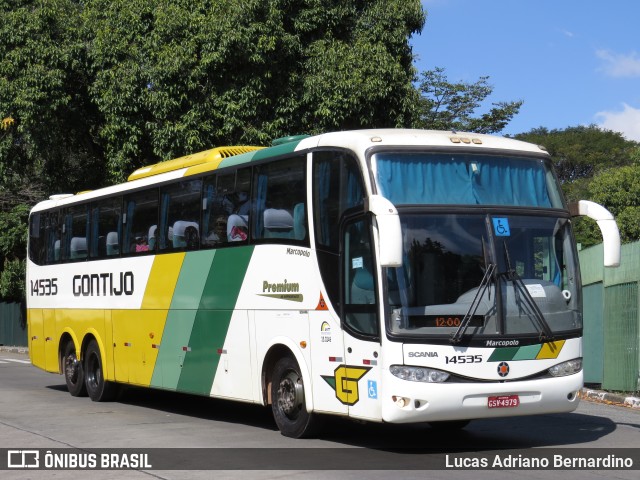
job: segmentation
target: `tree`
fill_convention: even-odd
[[[594,125],[551,130],[541,127],[528,132],[515,135],[515,138],[544,146],[552,157],[556,173],[563,187],[567,187],[567,193],[571,193],[571,188],[568,184],[590,179],[595,174],[603,169],[629,164],[637,143],[626,140],[621,133],[602,129]],[[579,189],[581,193],[585,189]]]
[[[6,266],[0,293],[10,291],[24,260],[27,208],[52,193],[75,192],[121,181],[135,168],[219,145],[265,143],[284,135],[350,128],[412,126],[418,94],[412,84],[416,74],[408,38],[423,28],[425,16],[419,0],[157,0],[0,0],[0,225],[21,225],[1,234],[3,242],[20,247],[0,254],[0,270]]]
[[[27,231],[26,226],[30,206],[28,202],[29,192],[21,192],[17,198],[12,194],[4,194],[0,190],[0,233],[0,273],[0,298],[13,301],[21,301],[24,297],[25,254],[27,243]]]
[[[277,136],[349,128],[410,125],[417,96],[412,84],[415,74],[408,38],[423,27],[425,16],[419,0],[310,0],[302,3],[291,0],[91,0],[80,2],[73,0],[6,0],[0,4],[0,118],[13,122],[0,140],[0,174],[10,171],[21,177],[40,178],[44,192],[93,188],[124,179],[130,171],[140,166],[218,145],[241,143],[265,144]]]
[[[83,70],[83,44],[78,34],[77,21],[78,3],[67,0],[53,0],[45,2],[10,0],[0,2],[0,120],[0,250],[0,298],[18,301],[24,299],[24,275],[28,212],[33,204],[44,198],[46,191],[80,188],[83,182],[94,184],[102,182],[101,160],[91,134],[92,110],[86,93],[86,76]]]
[[[105,150],[109,175],[112,180],[122,180],[126,172],[142,165],[223,144],[263,144],[278,136],[350,128],[410,125],[417,96],[411,83],[415,75],[408,38],[423,27],[424,15],[419,1],[393,0],[356,1],[332,0],[225,0],[207,1],[135,0],[129,1],[93,0],[86,2],[82,16],[89,47],[88,56],[94,79],[89,91],[104,120],[97,130]]]
[[[640,164],[640,144],[625,139],[620,133],[601,129],[594,125],[552,130],[540,128],[514,136],[518,139],[545,146],[552,158],[553,163],[567,201],[574,202],[582,199],[595,201],[603,205],[613,213],[618,223],[623,241],[627,242],[636,240],[640,237],[634,233],[634,205],[640,206],[640,197],[635,197],[632,176],[636,165]],[[577,241],[586,247],[601,242],[601,235],[596,223],[588,218],[580,217],[575,220],[575,233]]]
[[[9,0],[0,3],[0,14],[2,18],[0,25],[0,118],[4,118],[0,135],[0,187],[10,191],[23,190],[27,178],[33,191],[33,183],[38,183],[43,191],[55,191],[61,187],[76,190],[101,184],[103,180],[102,158],[99,145],[94,141],[92,127],[95,123],[97,113],[88,96],[84,43],[80,35],[78,20],[80,5],[73,0],[51,0],[44,2],[29,0]]]
[[[623,243],[632,242],[640,240],[640,162],[635,164],[602,171],[595,176],[589,186],[590,199],[607,207],[616,219]],[[640,155],[640,147],[635,151]]]
[[[519,111],[523,101],[500,102],[494,103],[490,111],[479,116],[474,116],[475,112],[494,90],[488,83],[489,76],[480,77],[475,83],[462,82],[452,83],[446,77],[444,68],[439,67],[422,73],[418,89],[420,96],[418,104],[418,116],[415,127],[445,130],[467,131],[479,133],[496,133],[502,130]]]

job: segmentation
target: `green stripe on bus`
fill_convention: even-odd
[[[218,350],[223,347],[230,322],[254,247],[236,247],[218,251],[214,257],[191,333],[188,346],[190,350],[186,354],[177,387],[177,390],[208,395],[210,394],[220,357]]]
[[[178,279],[165,325],[150,386],[176,390],[186,352],[182,349],[188,347],[189,340],[206,281],[209,275],[216,250],[189,252],[185,256]]]
[[[205,251],[191,252],[186,254],[170,307],[172,309],[196,309],[199,307],[206,282],[211,271],[211,266],[217,250],[203,250]]]
[[[199,306],[199,310],[233,310],[235,306],[246,272],[247,268],[253,252],[254,246],[242,246],[240,247],[232,247],[218,250],[213,260],[200,302]]]
[[[173,310],[169,311],[158,354],[152,377],[150,386],[164,389],[176,390],[181,373],[191,333],[197,312],[194,308],[193,310]]]
[[[488,360],[488,362],[492,362],[512,360],[518,351],[520,347],[510,347],[506,348],[498,348],[494,350],[494,351]]]
[[[518,352],[516,354],[513,358],[514,361],[519,360],[534,360],[542,348],[542,344],[537,345],[525,346],[519,348]]]

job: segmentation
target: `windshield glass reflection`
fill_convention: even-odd
[[[388,270],[388,301],[390,308],[389,330],[393,333],[406,335],[451,336],[458,331],[466,314],[471,316],[463,334],[470,336],[523,335],[545,335],[581,328],[580,302],[576,276],[575,256],[566,219],[518,215],[494,217],[483,214],[403,214],[401,218],[404,234],[404,258],[402,267]],[[486,272],[493,264],[495,268],[487,279]]]

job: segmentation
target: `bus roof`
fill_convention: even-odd
[[[508,138],[492,135],[463,132],[404,129],[371,129],[364,130],[326,133],[309,139],[316,146],[340,146],[352,149],[356,151],[365,151],[371,147],[382,146],[418,146],[441,147],[472,147],[480,149],[493,149],[518,151],[542,154],[546,153],[544,147]],[[310,148],[306,146],[302,148]]]
[[[428,130],[400,129],[369,129],[326,133],[314,136],[297,136],[288,138],[286,142],[268,148],[243,146],[233,147],[219,147],[141,168],[132,173],[128,182],[92,191],[82,192],[75,195],[52,195],[50,199],[39,203],[32,209],[35,211],[119,193],[166,181],[275,157],[319,147],[336,147],[350,149],[356,152],[364,152],[372,147],[391,146],[412,146],[490,149],[495,150],[516,151],[535,154],[546,154],[544,147],[508,138],[491,135],[461,132]]]

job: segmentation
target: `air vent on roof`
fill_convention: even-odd
[[[219,162],[223,159],[237,155],[261,149],[265,147],[253,146],[226,146],[212,149],[171,160],[158,163],[150,166],[142,167],[133,172],[128,178],[129,181],[147,177],[198,165]]]

